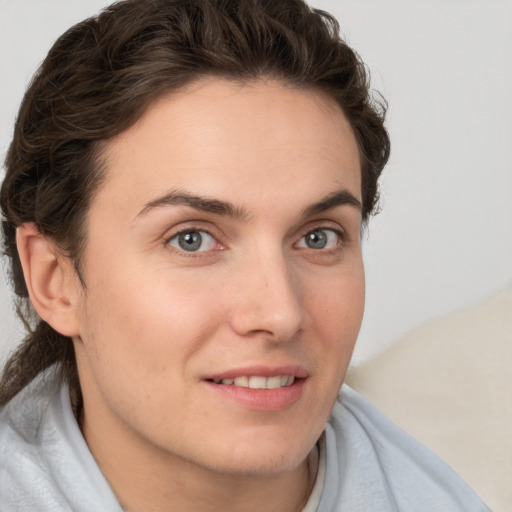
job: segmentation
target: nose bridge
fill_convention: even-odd
[[[281,247],[262,243],[248,255],[242,266],[238,292],[238,298],[235,302],[232,318],[233,329],[239,334],[245,335],[257,332],[263,332],[277,341],[285,341],[293,337],[301,327],[303,320],[303,310],[301,298],[300,282],[289,260]]]

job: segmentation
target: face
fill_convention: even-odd
[[[156,101],[133,127],[106,144],[107,177],[95,197],[87,217],[88,241],[83,260],[83,276],[87,287],[80,297],[76,315],[79,331],[74,340],[84,397],[84,433],[92,445],[106,439],[169,461],[176,460],[210,471],[242,475],[283,474],[302,463],[322,432],[343,380],[361,322],[364,298],[364,280],[360,241],[360,165],[355,137],[339,106],[321,93],[294,89],[275,82],[259,82],[243,86],[212,79]]]

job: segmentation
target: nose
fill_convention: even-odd
[[[281,342],[291,340],[302,328],[305,314],[301,296],[301,289],[300,276],[294,272],[281,251],[274,251],[274,254],[265,253],[254,256],[244,263],[238,272],[239,278],[231,282],[236,285],[233,294],[233,304],[230,316],[231,327],[239,336],[263,335],[274,341]]]

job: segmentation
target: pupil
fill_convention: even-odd
[[[306,236],[306,242],[309,247],[315,249],[321,249],[325,247],[327,243],[327,238],[326,234],[322,231],[313,231]]]
[[[179,244],[182,249],[186,251],[194,251],[198,250],[201,246],[202,242],[202,237],[200,233],[196,231],[192,232],[184,233],[179,236]]]

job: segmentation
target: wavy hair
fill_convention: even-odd
[[[384,126],[385,102],[371,93],[368,70],[358,56],[339,36],[339,24],[330,14],[310,8],[303,0],[125,0],[113,4],[98,15],[73,26],[58,39],[36,73],[23,99],[5,162],[6,174],[0,192],[0,206],[4,217],[3,228],[4,251],[10,261],[11,277],[17,299],[17,310],[28,330],[27,337],[6,363],[0,383],[0,404],[6,403],[41,372],[56,363],[60,364],[61,376],[67,380],[76,399],[81,399],[73,343],[39,318],[31,306],[15,242],[16,227],[33,221],[43,236],[50,238],[73,262],[80,277],[80,257],[87,239],[86,213],[105,173],[101,160],[101,144],[132,126],[150,104],[159,97],[208,76],[216,76],[244,83],[263,78],[272,78],[295,87],[324,91],[341,106],[355,134],[361,157],[363,221],[375,210],[378,197],[378,179],[389,155],[389,137]]]

